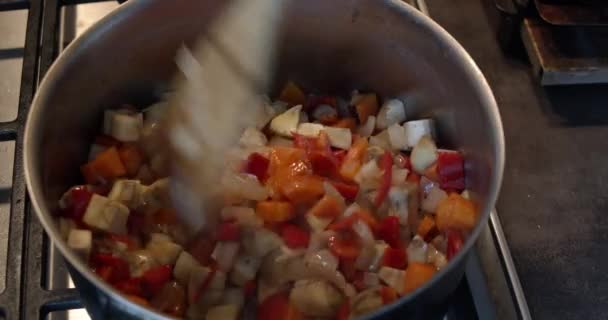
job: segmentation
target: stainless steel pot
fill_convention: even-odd
[[[463,273],[465,259],[495,203],[501,182],[504,162],[504,145],[501,121],[492,93],[480,71],[462,47],[438,25],[399,0],[308,0],[293,2],[283,25],[277,82],[290,78],[310,89],[334,92],[345,92],[354,88],[371,89],[385,96],[401,96],[407,99],[407,113],[410,118],[432,116],[438,121],[440,142],[464,151],[466,155],[467,186],[476,193],[481,210],[479,223],[456,258],[431,281],[396,304],[384,307],[370,317],[389,317],[400,309],[403,315],[421,316],[455,289]],[[99,279],[68,248],[60,236],[51,214],[61,193],[79,180],[79,165],[85,161],[89,145],[101,122],[103,109],[127,102],[142,104],[156,100],[175,72],[173,57],[179,45],[191,42],[223,5],[224,0],[132,0],[94,26],[65,50],[46,75],[34,100],[29,116],[25,133],[25,174],[33,207],[46,231],[69,263],[72,275],[89,311],[96,319],[133,317],[159,320],[163,316],[128,301]]]

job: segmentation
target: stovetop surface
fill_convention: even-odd
[[[532,316],[539,319],[603,319],[608,301],[608,279],[603,271],[608,269],[608,259],[605,254],[608,243],[608,201],[605,193],[608,174],[607,160],[608,110],[605,106],[608,96],[608,86],[574,86],[543,89],[536,82],[526,62],[504,54],[499,47],[495,34],[500,19],[491,1],[469,0],[452,1],[442,0],[427,0],[431,16],[460,41],[480,67],[494,91],[502,116],[507,146],[507,160],[503,187],[497,207]],[[486,240],[481,239],[476,252],[480,277],[466,277],[457,297],[472,296],[470,301],[456,306],[474,306],[473,312],[461,318],[453,317],[449,319],[489,319],[479,314],[489,307],[501,319],[512,319],[518,316],[513,310],[513,300],[504,299],[504,286],[509,287],[509,281],[505,282],[501,257],[497,255],[493,233],[486,231]],[[22,78],[21,70],[27,11],[9,12],[15,17],[7,18],[6,11],[0,14],[0,122],[15,120],[19,100],[19,82]],[[0,275],[4,275],[3,268],[10,268],[12,256],[30,262],[25,273],[43,268],[40,264],[41,253],[13,254],[3,240],[12,236],[9,232],[10,211],[3,203],[0,207],[0,261],[10,260],[0,264]],[[0,202],[19,206],[24,193],[11,196],[11,170],[8,165],[0,165]],[[0,157],[14,157],[18,165],[20,156],[14,152],[15,144],[9,136],[0,143]],[[10,274],[0,280],[0,289],[5,288],[3,295],[13,291],[19,283]],[[75,291],[60,289],[63,301],[74,308]],[[26,233],[29,241],[34,238],[42,240],[42,229],[34,227]],[[72,24],[76,29],[84,27],[84,16],[77,13]],[[18,191],[23,187],[22,182],[14,180],[12,187]],[[47,290],[35,291],[35,297],[47,297]],[[41,282],[53,282],[39,270]],[[50,61],[41,61],[42,68],[47,68]],[[67,304],[52,304],[50,309]],[[22,28],[20,32],[14,31],[15,26]],[[482,303],[484,297],[493,301]],[[53,313],[59,319],[63,314]],[[26,219],[33,219],[31,212]],[[0,158],[0,163],[9,163]]]

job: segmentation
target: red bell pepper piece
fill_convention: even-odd
[[[397,299],[397,293],[393,288],[386,286],[382,286],[380,289],[380,294],[385,305],[391,303]]]
[[[214,277],[217,270],[217,268],[213,267],[212,267],[210,272],[209,273],[206,278],[198,289],[194,294],[194,297],[191,297],[190,300],[191,302],[195,302],[199,300],[200,296],[204,293],[210,284]]]
[[[406,181],[417,184],[420,182],[421,178],[421,176],[413,172],[410,172],[407,177],[406,180]]]
[[[336,315],[336,320],[348,320],[350,317],[350,301],[347,299],[341,304]]]
[[[313,169],[313,172],[319,175],[329,177],[336,176],[339,168],[337,159],[335,157],[330,145],[328,136],[323,130],[318,136],[314,138],[302,136],[298,134],[294,134],[294,147],[305,150],[307,157],[311,164]]]
[[[145,230],[149,220],[147,220],[147,216],[144,214],[137,212],[131,212],[127,220],[127,229],[129,234],[131,234],[136,235],[141,233]]]
[[[199,234],[187,245],[187,250],[200,264],[204,265],[208,265],[211,258],[210,258],[215,246],[215,242],[212,238],[205,235]]]
[[[303,319],[303,315],[290,303],[288,295],[286,292],[281,292],[268,297],[258,306],[256,319],[261,320],[299,320]]]
[[[122,243],[126,245],[128,250],[135,250],[139,248],[139,246],[135,239],[127,235],[111,234],[109,234],[109,238],[113,241]]]
[[[89,191],[86,186],[80,186],[73,188],[70,192],[69,204],[65,211],[65,216],[73,219],[76,221],[81,221],[85,213],[89,203],[93,195],[93,192]]]
[[[308,156],[312,166],[314,172],[318,175],[328,177],[332,177],[336,175],[339,167],[336,159],[334,158],[332,153],[325,152],[316,150],[310,152]]]
[[[366,286],[364,282],[364,272],[359,270],[356,270],[354,274],[354,275],[353,279],[348,282],[351,282],[355,288],[359,291],[366,289]]]
[[[268,176],[268,169],[270,164],[270,160],[262,155],[256,152],[250,154],[247,160],[244,170],[245,173],[251,174],[256,176],[260,182],[264,182]]]
[[[122,292],[128,295],[142,296],[143,295],[141,285],[141,278],[135,277],[136,278],[131,278],[124,282],[115,284],[115,287]]]
[[[168,265],[163,265],[156,267],[152,268],[147,271],[142,275],[141,280],[142,289],[146,295],[152,296],[159,292],[166,283],[171,279],[172,271],[172,266]]]
[[[353,224],[357,221],[358,217],[354,214],[353,215],[343,218],[335,222],[334,222],[327,227],[328,230],[338,231],[349,230],[351,229]]]
[[[339,166],[341,165],[344,160],[345,157],[347,153],[347,150],[343,150],[342,149],[333,151],[332,152],[334,156],[338,162]]]
[[[310,235],[308,232],[301,228],[292,224],[284,224],[281,229],[281,236],[285,242],[287,246],[294,249],[299,248],[307,247],[309,243],[310,239]]]
[[[337,234],[330,237],[328,241],[328,246],[331,252],[335,255],[340,258],[351,259],[357,258],[359,255],[362,247],[361,242],[357,235],[353,231],[349,230],[345,230],[337,233]]]
[[[362,210],[358,211],[353,215],[355,216],[360,220],[366,224],[367,224],[370,229],[375,233],[378,231],[379,227],[379,223],[375,216],[371,214],[368,210],[364,209],[360,209]]]
[[[102,278],[110,284],[114,284],[128,280],[130,277],[129,267],[128,263],[124,260],[111,254],[97,253],[91,257],[91,265],[95,268],[95,272]]]
[[[382,180],[374,203],[378,208],[382,204],[388,195],[392,180],[392,175],[393,157],[391,152],[387,150],[383,155],[381,161],[381,168],[383,171]]]
[[[451,151],[444,151],[438,153],[437,170],[439,177],[440,187],[444,189],[453,189],[461,191],[465,188],[464,160],[462,156],[459,152]]]
[[[458,231],[454,230],[449,230],[446,232],[447,240],[447,256],[448,260],[450,260],[459,252],[463,245],[464,241],[462,236]]]
[[[383,257],[383,265],[389,267],[400,269],[404,269],[407,265],[407,253],[404,249],[388,247],[385,251]]]
[[[350,201],[354,201],[356,198],[358,194],[359,190],[359,186],[356,184],[347,183],[336,181],[331,181],[331,183],[336,189],[346,200]]]
[[[236,223],[232,222],[222,222],[218,227],[216,238],[217,241],[240,241],[241,232],[240,228]]]
[[[255,296],[256,290],[257,285],[255,280],[253,279],[246,282],[243,288],[243,290],[245,297],[250,298],[254,296]]]
[[[379,225],[378,232],[378,238],[383,240],[393,248],[398,248],[402,246],[400,238],[400,231],[399,218],[395,216],[387,216],[381,220]]]

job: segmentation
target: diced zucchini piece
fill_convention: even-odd
[[[138,180],[117,180],[114,184],[108,196],[109,199],[120,202],[124,204],[129,208],[134,209],[141,205],[143,188],[141,184]]]
[[[398,269],[387,267],[381,267],[378,274],[380,279],[385,283],[397,291],[397,292],[402,294],[404,291],[405,271]]]
[[[200,265],[198,261],[190,254],[184,250],[180,254],[176,262],[173,270],[173,274],[175,279],[182,284],[187,285],[190,278],[191,272]]]
[[[257,272],[260,267],[262,262],[261,258],[249,255],[244,255],[242,254],[237,257],[231,272],[230,275],[230,279],[232,283],[239,286],[243,286],[249,281],[255,278]]]
[[[90,254],[92,246],[92,233],[90,230],[76,229],[72,229],[69,234],[67,242],[68,246],[76,252],[84,261],[88,261],[88,258]]]
[[[170,237],[162,234],[153,234],[151,238],[146,247],[146,248],[155,259],[162,265],[169,264],[173,265],[176,261],[179,255],[182,251],[182,247],[172,241]]]
[[[118,234],[126,234],[126,225],[129,214],[129,209],[121,203],[114,201],[100,195],[94,194],[91,199],[83,217],[83,221],[90,226],[102,230]]]
[[[222,305],[213,307],[208,310],[205,320],[238,320],[239,318],[240,308],[236,305],[229,304],[231,305]]]

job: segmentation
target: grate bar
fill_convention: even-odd
[[[27,211],[26,260],[23,269],[27,271],[24,276],[25,282],[24,286],[27,297],[23,299],[22,319],[41,319],[44,314],[45,310],[59,307],[63,305],[70,304],[74,305],[74,299],[75,293],[71,291],[57,290],[52,292],[44,290],[42,286],[43,279],[46,275],[42,271],[47,269],[43,265],[45,249],[44,243],[46,235],[40,223],[28,205]],[[40,57],[40,79],[42,78],[51,65],[56,54],[58,34],[58,23],[60,8],[59,0],[45,0],[42,15],[42,35]],[[20,123],[24,123],[25,112],[20,111],[19,119],[24,119]]]
[[[27,9],[29,6],[29,1],[27,0],[0,0],[0,11],[18,10],[23,9]]]
[[[20,319],[23,289],[22,282],[24,235],[26,190],[23,174],[23,137],[22,133],[24,127],[26,114],[33,97],[36,84],[38,60],[38,47],[41,31],[41,24],[43,4],[43,0],[32,0],[29,4],[29,9],[27,18],[24,57],[22,66],[21,87],[19,99],[18,120],[2,126],[2,135],[12,135],[15,139],[15,148],[13,182],[12,189],[9,240],[6,274],[6,287],[0,296],[0,303],[5,319]],[[20,1],[12,1],[0,0],[0,7],[6,8]]]

